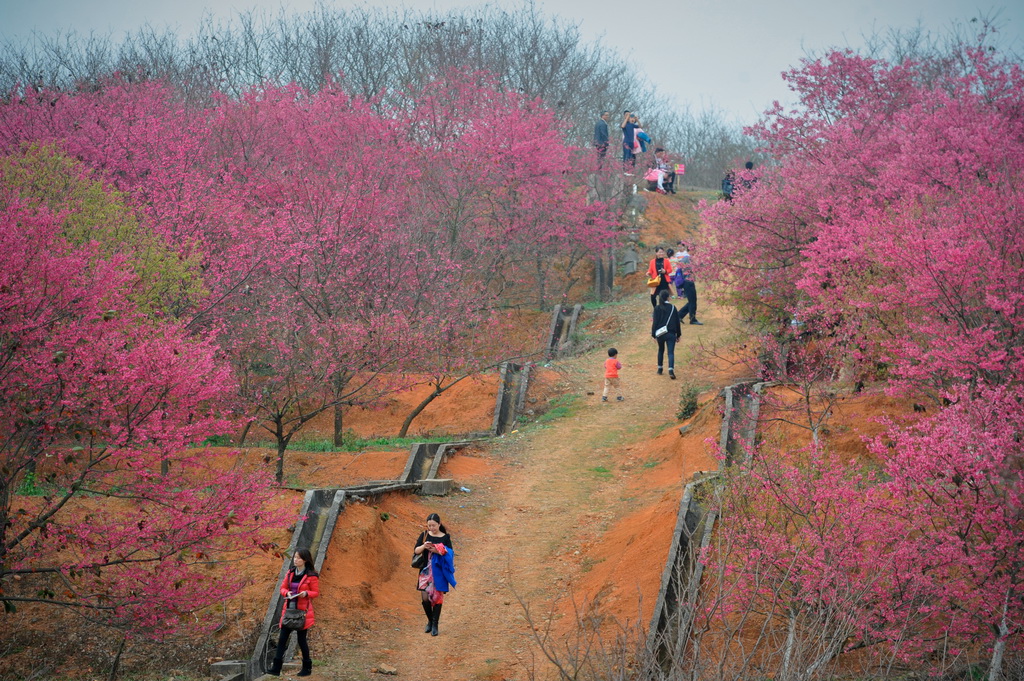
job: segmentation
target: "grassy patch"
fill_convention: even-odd
[[[39,481],[34,472],[27,472],[16,489],[15,494],[23,496],[43,496],[53,491]]]
[[[612,476],[612,471],[605,467],[601,466],[597,466],[587,469],[587,470],[592,473],[603,479],[610,479]]]
[[[556,397],[549,401],[549,408],[538,419],[539,422],[544,423],[557,419],[573,415],[576,411],[580,395],[576,394],[565,394]]]
[[[624,301],[619,300],[605,301],[596,301],[593,300],[583,303],[583,308],[586,310],[598,310],[611,307],[621,306]]]
[[[385,437],[375,438],[361,438],[347,433],[343,438],[342,446],[335,446],[332,439],[296,440],[289,444],[288,452],[308,452],[321,453],[344,452],[358,452],[368,450],[381,450],[386,451],[407,449],[416,443],[429,443],[448,442],[453,440],[453,436],[392,438]],[[252,443],[251,447],[276,449],[276,442],[263,441]]]

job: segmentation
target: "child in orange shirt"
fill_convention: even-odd
[[[615,400],[623,402],[623,398],[620,388],[620,381],[618,371],[622,368],[622,364],[617,359],[617,348],[610,348],[608,351],[608,359],[604,360],[605,372],[604,389],[602,397],[603,402],[608,401],[608,396],[610,388],[614,388],[617,395]]]

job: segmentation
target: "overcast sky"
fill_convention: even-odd
[[[1024,1],[973,2],[962,0],[669,0],[665,2],[627,2],[607,0],[537,0],[541,10],[579,24],[586,39],[599,39],[633,59],[660,92],[696,106],[712,104],[734,115],[738,121],[750,122],[775,99],[788,103],[789,94],[779,75],[809,51],[820,51],[828,47],[859,47],[865,34],[886,32],[892,28],[911,28],[919,24],[936,33],[946,30],[954,21],[967,22],[973,17],[998,16],[1002,43],[1024,54]],[[316,0],[9,0],[0,0],[0,38],[16,41],[28,38],[34,30],[46,33],[70,29],[118,36],[148,23],[156,28],[173,27],[183,34],[192,32],[205,12],[228,19],[241,10],[260,8],[275,11],[281,7],[301,13],[314,7]],[[482,4],[457,0],[407,0],[388,4],[422,10],[445,10]],[[326,4],[344,7],[362,6],[368,3],[339,0]],[[518,2],[490,3],[505,8],[518,7]]]

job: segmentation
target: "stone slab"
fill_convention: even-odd
[[[211,676],[218,678],[239,673],[245,674],[248,663],[247,661],[231,660],[225,660],[210,664],[210,672]]]
[[[420,494],[425,495],[443,496],[449,493],[453,487],[453,479],[425,479],[421,481]]]

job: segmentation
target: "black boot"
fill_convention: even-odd
[[[267,673],[273,676],[280,676],[283,660],[279,658],[275,658],[272,662],[271,666]]]
[[[301,669],[296,676],[301,677],[310,676],[312,672],[312,663],[311,659],[304,659],[302,663]]]
[[[427,601],[421,601],[422,606],[427,618],[427,623],[423,633],[432,633],[433,625],[433,616],[431,604]]]
[[[432,613],[432,621],[431,636],[438,636],[438,623],[442,608],[442,604],[438,604],[433,606]]]

